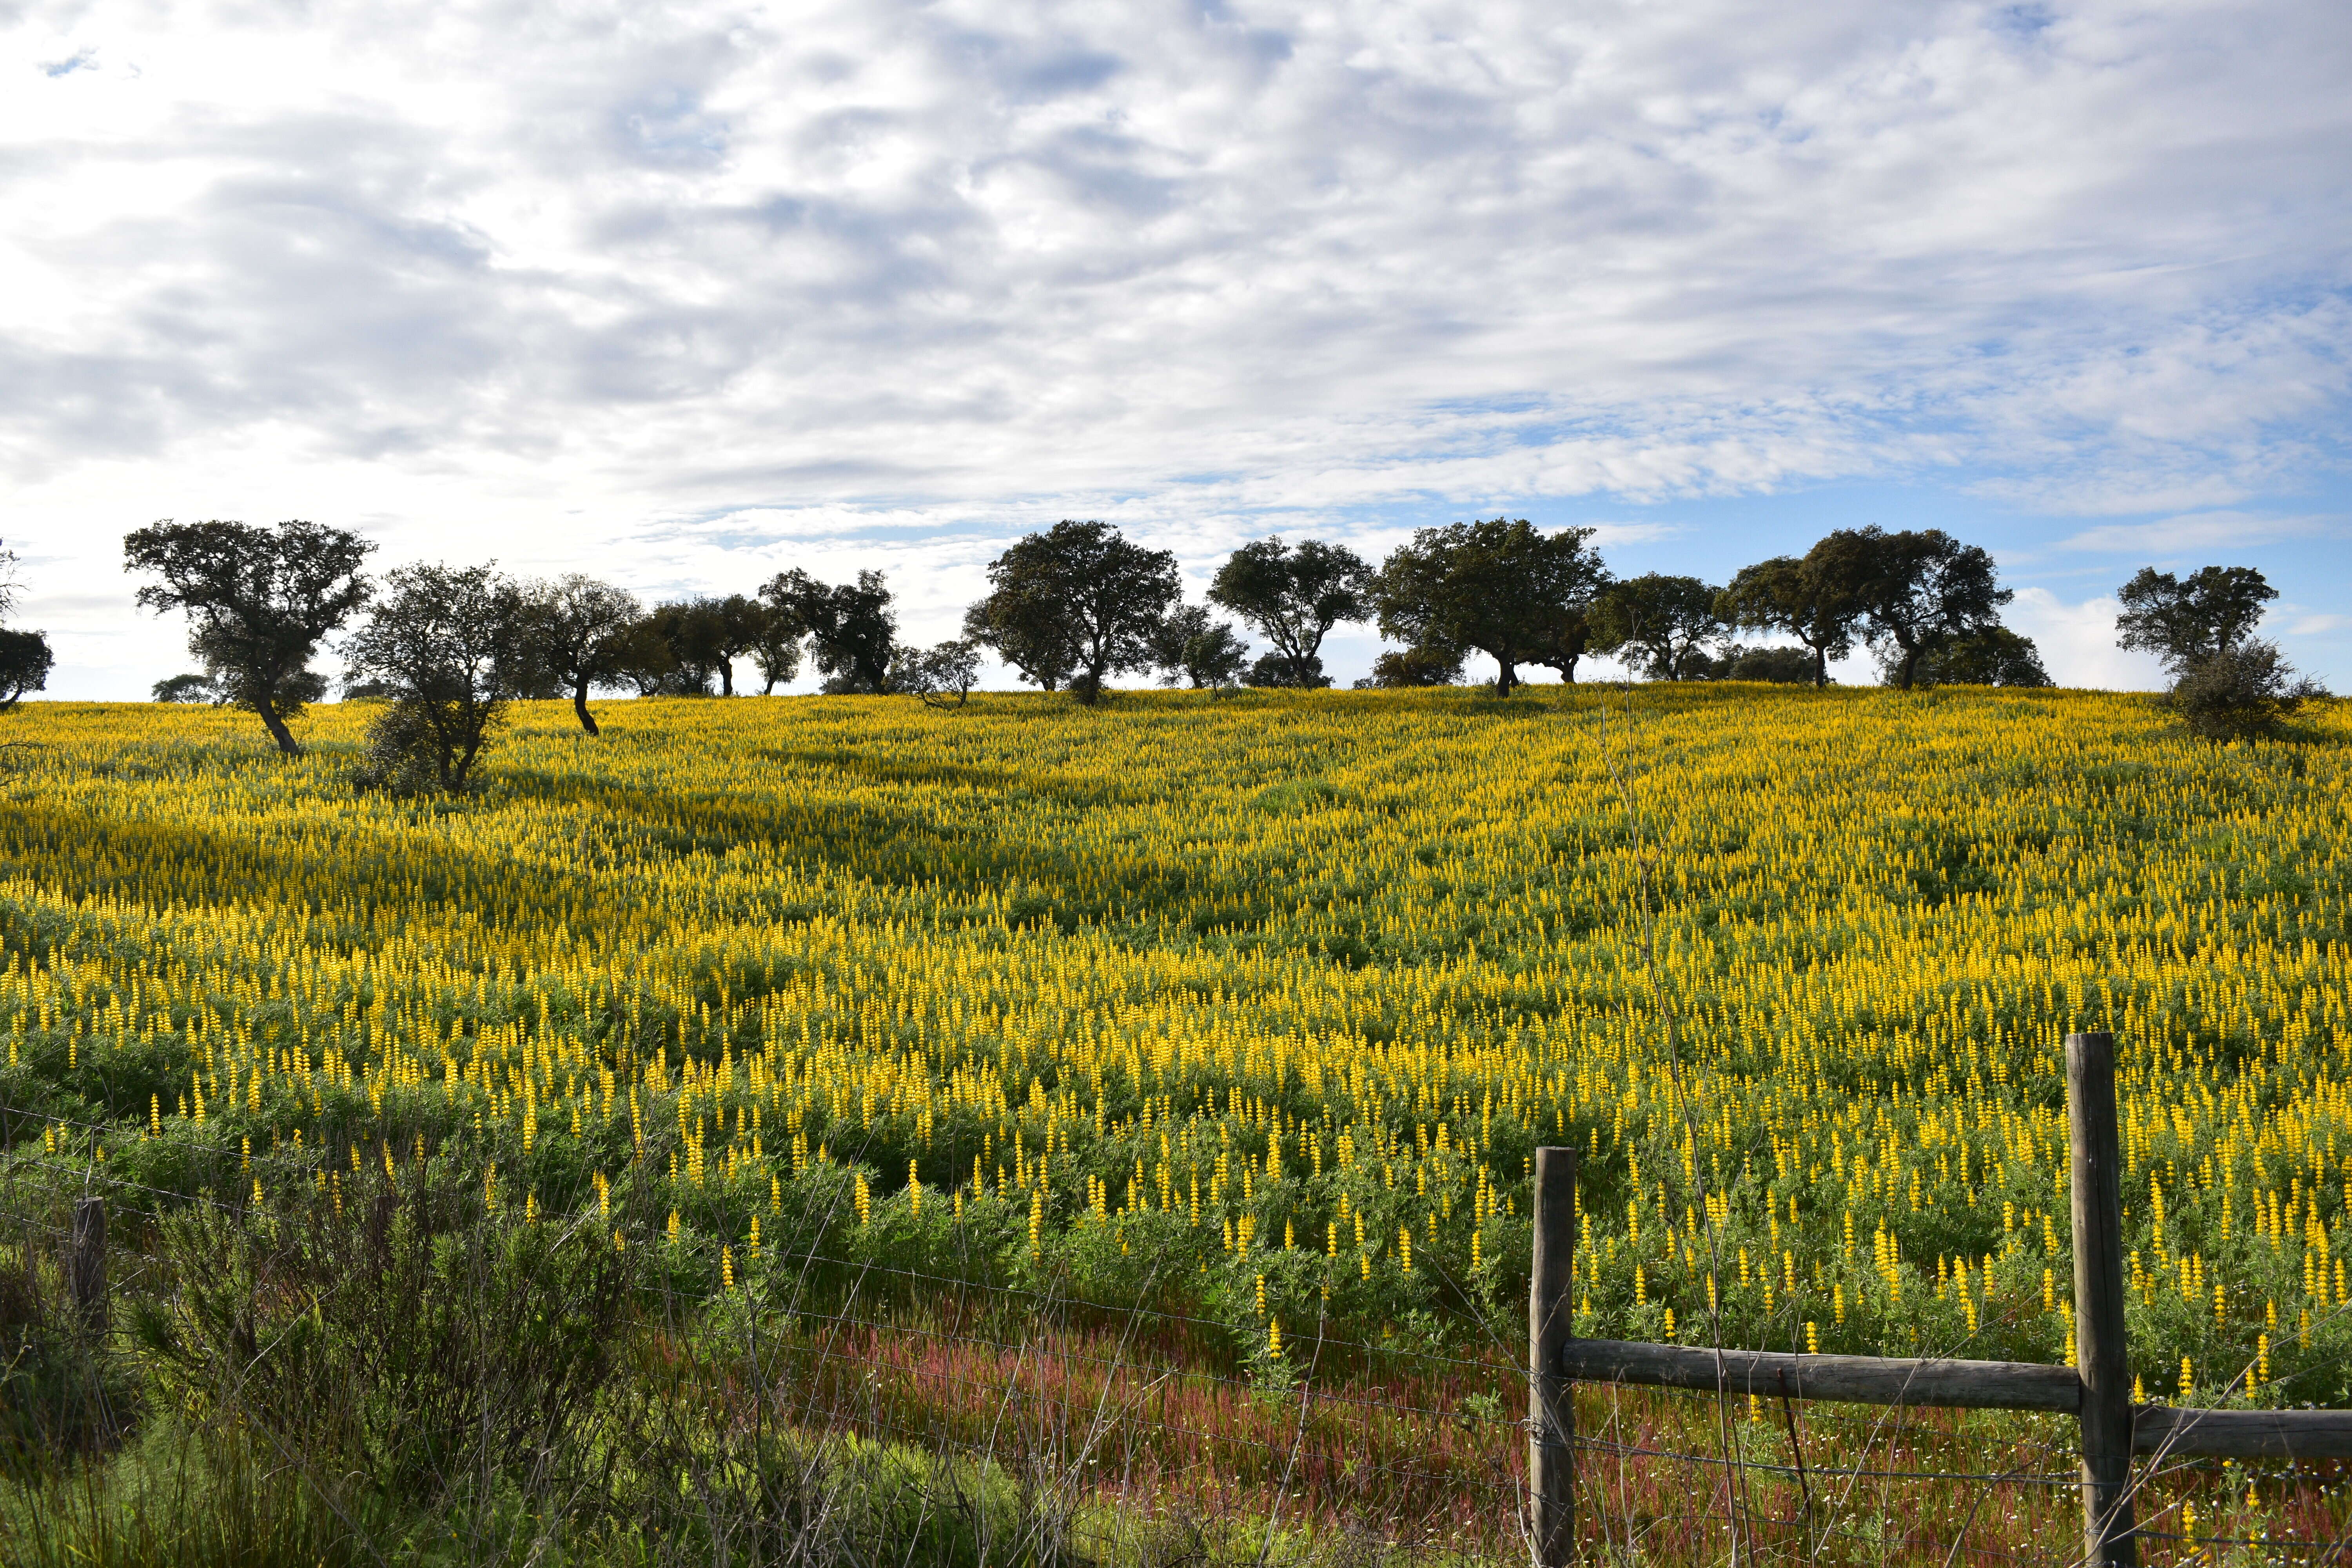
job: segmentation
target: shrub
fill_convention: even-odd
[[[2165,702],[2191,733],[2217,742],[2257,738],[2278,733],[2284,719],[2308,700],[2328,695],[2319,684],[2298,675],[2273,642],[2247,639],[2186,667],[2168,690]]]

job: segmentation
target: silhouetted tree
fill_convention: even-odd
[[[190,647],[227,700],[254,710],[287,756],[302,752],[286,724],[304,706],[301,680],[320,643],[366,604],[372,590],[361,569],[373,544],[346,531],[299,521],[282,521],[274,531],[223,520],[182,525],[164,520],[124,537],[125,569],[162,579],[139,589],[137,603],[157,611],[185,610],[190,619]]]
[[[617,636],[614,651],[614,667],[620,679],[630,685],[640,698],[678,694],[684,688],[687,695],[707,695],[707,684],[695,684],[694,675],[684,668],[657,616],[650,614],[638,618]]]
[[[215,688],[210,679],[200,673],[184,673],[156,681],[151,689],[151,699],[157,703],[210,703],[215,700]]]
[[[2185,580],[2145,566],[2117,593],[2125,612],[2117,617],[2118,647],[2155,654],[2175,676],[2238,645],[2252,634],[2267,604],[2279,596],[2258,569],[2209,566],[2190,574]]]
[[[344,648],[351,677],[383,682],[391,706],[372,723],[364,773],[370,782],[392,788],[464,793],[490,735],[506,716],[524,635],[524,595],[488,565],[460,568],[420,563],[387,573],[386,593]]]
[[[44,689],[54,662],[53,653],[43,632],[10,628],[0,630],[0,713],[13,710],[27,692]]]
[[[772,609],[788,614],[806,630],[817,668],[829,677],[828,691],[878,693],[887,691],[890,661],[896,647],[897,620],[891,607],[893,597],[880,572],[861,571],[855,584],[827,585],[798,569],[777,574],[760,589],[760,596]]]
[[[795,609],[782,607],[763,600],[761,605],[763,614],[751,654],[762,679],[762,696],[772,694],[778,684],[790,682],[797,677],[802,657],[802,643],[807,632]]]
[[[2032,640],[1997,624],[1944,641],[1920,659],[1916,678],[1920,686],[1954,685],[2046,688],[2053,684],[2043,667]]]
[[[522,592],[520,657],[527,667],[542,673],[572,699],[578,723],[592,736],[600,731],[587,701],[592,689],[625,680],[627,637],[642,613],[635,599],[618,586],[573,573],[553,582],[534,582]]]
[[[16,629],[0,630],[0,713],[13,710],[28,691],[44,689],[55,658],[44,632]],[[20,586],[16,573],[18,558],[15,551],[0,544],[0,616],[14,610]]]
[[[1181,590],[1174,555],[1132,545],[1107,522],[1064,521],[1044,532],[1026,535],[996,558],[988,568],[992,589],[982,622],[991,628],[1013,626],[1024,649],[1049,662],[1066,651],[1071,689],[1083,704],[1098,700],[1106,679],[1114,673],[1148,668],[1154,665],[1158,635]],[[1020,660],[1000,641],[995,646],[1018,666]]]
[[[1813,656],[1812,681],[1818,688],[1828,685],[1827,663],[1850,653],[1864,613],[1850,584],[1827,573],[1823,560],[1783,555],[1739,570],[1719,597],[1715,610],[1720,619],[1731,626],[1784,633],[1796,637]]]
[[[715,656],[723,697],[733,697],[733,660],[758,653],[773,613],[762,601],[741,594],[697,601],[697,607],[704,620],[707,638]]]
[[[2014,592],[1998,587],[1993,561],[1982,548],[1965,544],[1938,529],[1889,533],[1874,524],[1862,530],[1837,530],[1816,543],[1806,558],[1808,566],[1861,610],[1865,636],[1879,649],[1884,670],[1906,691],[1914,687],[1920,660],[1942,644],[1998,625],[1998,607],[2012,600]]]
[[[1237,548],[1217,573],[1207,594],[1211,601],[1233,612],[1274,646],[1274,654],[1260,660],[1249,684],[1313,689],[1329,685],[1319,658],[1319,646],[1334,625],[1370,618],[1374,612],[1369,596],[1373,573],[1366,561],[1344,547],[1310,540],[1291,547],[1277,536]]]
[[[1605,576],[1605,566],[1585,545],[1594,530],[1572,527],[1547,536],[1524,520],[1497,519],[1419,530],[1412,542],[1391,554],[1373,581],[1371,594],[1382,634],[1416,647],[1476,649],[1497,662],[1496,693],[1507,696],[1517,682],[1517,665],[1536,660],[1558,635],[1563,617],[1590,602],[1592,587]]]

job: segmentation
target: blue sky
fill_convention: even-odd
[[[2266,629],[2338,690],[2352,688],[2352,497],[2344,433],[2352,395],[2352,12],[2338,4],[1763,5],[997,4],[386,5],[142,4],[0,5],[0,532],[22,555],[23,612],[59,650],[52,696],[133,697],[186,662],[179,627],[132,612],[119,538],[155,517],[315,518],[367,531],[383,561],[496,558],[516,572],[595,571],[649,597],[748,588],[782,567],[889,574],[912,641],[949,636],[996,549],[1058,516],[1100,516],[1181,556],[1194,593],[1234,544],[1273,531],[1347,539],[1375,557],[1418,525],[1495,512],[1598,527],[1612,565],[1724,575],[1842,525],[1939,526],[1992,549],[2053,674],[2073,684],[2149,686],[2155,667],[2112,648],[2113,589],[2140,565],[2255,564],[2283,590]],[[1377,640],[1352,627],[1330,660],[1344,678],[1368,665]]]

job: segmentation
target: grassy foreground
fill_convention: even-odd
[[[468,1562],[546,1541],[591,1557],[772,1559],[823,1538],[849,1559],[936,1527],[991,1558],[1223,1552],[1206,1517],[1328,1554],[1402,1540],[1507,1552],[1532,1147],[1566,1141],[1586,1151],[1579,1327],[1591,1334],[2060,1360],[2069,1346],[2061,1037],[2111,1027],[2123,1048],[2135,1362],[2152,1398],[2352,1403],[2347,1283],[2347,712],[2324,707],[2291,742],[2218,749],[2178,736],[2143,700],[2098,694],[1648,688],[1624,692],[1128,696],[1094,713],[1047,698],[986,696],[953,713],[887,699],[610,702],[593,741],[556,705],[525,707],[475,800],[405,804],[352,788],[361,710],[319,709],[303,762],[280,763],[249,719],[203,710],[43,704],[0,720],[0,1026],[7,1203],[20,1233],[10,1409],[20,1432],[116,1453],[71,1482],[134,1519],[179,1517],[170,1488],[295,1497],[289,1562],[405,1541]],[[99,1352],[53,1320],[49,1231],[85,1184],[107,1191],[117,1227],[115,1337]],[[1692,1513],[1693,1477],[1644,1475],[1594,1525]],[[2297,1485],[2240,1475],[2188,1478],[2231,1510],[2303,1507]],[[1645,1447],[1717,1447],[1712,1411],[1647,1405]],[[2017,1550],[2073,1501],[1970,1519],[1987,1551]],[[1939,1443],[1955,1458],[2036,1437],[1975,1425]],[[24,1505],[67,1507],[44,1466]],[[1651,1546],[1717,1550],[1703,1523]],[[1741,1443],[1789,1443],[1741,1410]]]

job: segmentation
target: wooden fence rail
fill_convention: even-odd
[[[2126,1297],[2112,1037],[2100,1033],[2069,1035],[2066,1044],[2078,1366],[1958,1360],[1821,1355],[1688,1347],[1571,1338],[1576,1151],[1551,1147],[1537,1151],[1529,1377],[1531,1537],[1539,1568],[1564,1568],[1573,1559],[1573,1415],[1567,1385],[1590,1381],[1874,1405],[2039,1410],[2073,1414],[2079,1422],[2084,1534],[2082,1562],[2093,1568],[2136,1568],[2137,1544],[2130,1486],[2131,1456],[2305,1458],[2352,1458],[2352,1411],[2203,1410],[2131,1403],[2124,1316]]]

